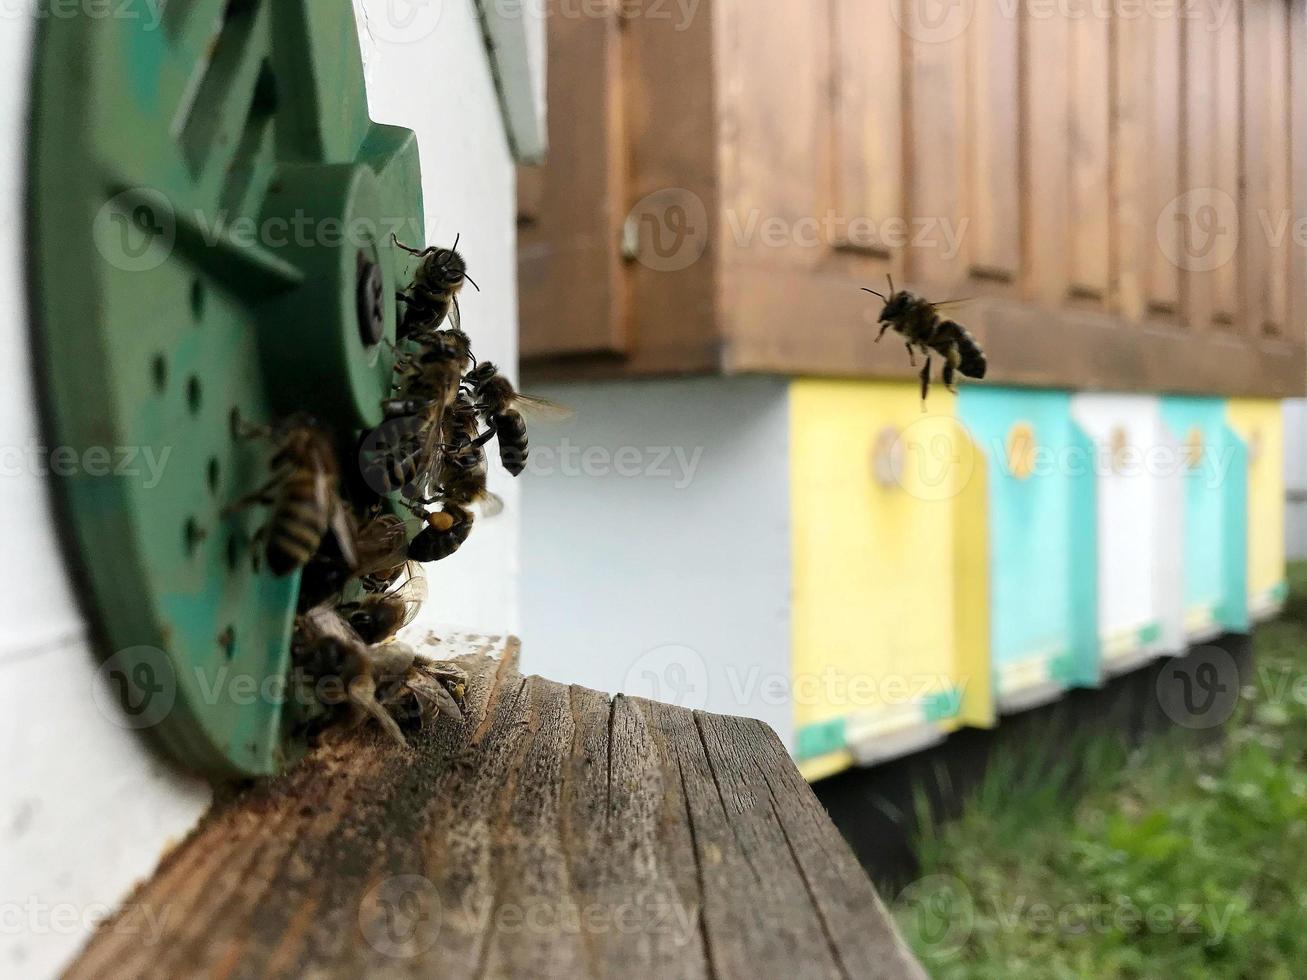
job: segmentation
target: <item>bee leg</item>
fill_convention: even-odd
[[[915,356],[911,342],[905,344],[909,356],[910,362],[910,366],[915,367],[916,365]]]
[[[274,429],[270,426],[262,425],[245,420],[241,415],[238,408],[232,412],[231,422],[232,434],[234,438],[241,440],[248,440],[272,437]]]
[[[957,390],[955,383],[955,372],[962,360],[956,346],[950,347],[946,355],[946,361],[942,371],[942,379],[947,389],[956,394]]]
[[[353,678],[348,687],[348,695],[351,703],[373,717],[400,746],[407,748],[408,744],[397,722],[376,698],[376,684],[374,679],[366,675]]]
[[[273,492],[281,481],[281,476],[276,476],[266,484],[258,489],[230,504],[221,511],[220,516],[226,518],[256,505],[270,505],[275,502],[276,498]]]
[[[919,376],[921,381],[921,391],[923,412],[925,411],[927,398],[930,384],[930,376],[931,358],[928,354]]]
[[[879,343],[886,331],[891,327],[891,323],[887,321],[883,323],[879,332],[874,342]]]

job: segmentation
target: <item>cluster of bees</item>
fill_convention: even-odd
[[[416,250],[394,243],[420,260],[412,282],[398,297],[403,305],[395,351],[394,392],[381,403],[382,424],[362,436],[358,470],[341,471],[336,436],[307,414],[295,415],[274,426],[255,426],[233,419],[239,436],[272,440],[271,478],[263,487],[228,508],[229,514],[257,504],[269,507],[269,517],[255,539],[255,555],[277,576],[303,571],[292,649],[299,734],[312,735],[329,726],[373,719],[403,745],[406,731],[439,714],[461,721],[467,677],[455,663],[429,660],[395,637],[416,615],[427,595],[421,564],[449,558],[468,540],[476,512],[489,516],[502,509],[502,502],[488,491],[486,446],[494,440],[505,469],[515,477],[525,470],[528,450],[527,429],[520,409],[533,400],[522,397],[492,362],[476,362],[459,314],[458,295],[470,278],[458,247]],[[396,511],[411,513],[419,530],[410,537],[410,523]]]

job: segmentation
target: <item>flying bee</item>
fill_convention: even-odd
[[[467,274],[466,262],[457,250],[459,237],[451,248],[433,246],[420,251],[403,244],[392,234],[394,245],[422,260],[407,293],[401,292],[398,297],[406,303],[406,310],[397,333],[401,340],[425,330],[433,330],[449,319],[454,327],[459,328],[461,319],[457,298],[466,281],[479,291],[479,287]]]
[[[461,703],[466,692],[467,674],[455,663],[428,660],[405,644],[394,642],[368,644],[336,610],[327,603],[311,609],[296,620],[295,654],[297,670],[326,710],[347,709],[354,725],[370,715],[401,747],[408,744],[397,717],[424,721],[438,713],[457,721],[462,721]]]
[[[544,417],[565,418],[570,414],[569,410],[546,400],[520,394],[494,364],[487,361],[477,365],[465,376],[464,383],[470,387],[483,419],[498,440],[501,463],[512,476],[519,476],[525,469],[529,451],[526,425],[522,410]]]
[[[953,320],[941,318],[938,311],[950,303],[932,303],[906,290],[896,291],[890,276],[889,281],[889,296],[866,287],[862,290],[880,298],[885,304],[879,318],[882,325],[875,342],[880,341],[887,329],[893,329],[904,337],[911,364],[915,367],[914,346],[927,356],[920,374],[923,404],[928,396],[932,352],[940,354],[945,360],[941,378],[948,389],[955,392],[955,371],[969,378],[984,379],[987,363],[983,351],[970,332]]]
[[[344,561],[351,568],[357,567],[353,522],[339,495],[339,470],[334,446],[329,435],[309,415],[299,413],[275,427],[256,426],[235,419],[237,434],[247,438],[272,437],[277,445],[271,460],[272,477],[266,484],[224,510],[225,517],[258,503],[272,507],[269,519],[256,536],[255,543],[266,539],[265,556],[272,574],[282,577],[306,565],[318,551],[329,527],[332,531]]]
[[[427,596],[426,578],[419,564],[406,560],[402,573],[403,579],[397,584],[392,583],[384,592],[367,594],[357,601],[341,605],[338,610],[363,641],[371,645],[384,643],[392,639],[415,618]]]

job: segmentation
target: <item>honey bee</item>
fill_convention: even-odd
[[[277,444],[271,460],[272,477],[266,484],[224,510],[225,517],[258,503],[272,507],[269,519],[256,535],[255,544],[265,541],[265,556],[270,570],[277,576],[285,576],[306,565],[318,551],[330,526],[345,562],[351,569],[357,567],[352,518],[339,497],[339,471],[333,441],[311,416],[299,413],[275,427],[257,426],[234,419],[238,435],[248,438],[271,437]]]
[[[403,518],[391,513],[382,513],[369,520],[357,533],[355,545],[358,565],[354,572],[366,590],[373,592],[383,592],[390,588],[407,569],[407,527]]]
[[[971,378],[984,379],[987,363],[982,349],[967,329],[953,320],[941,318],[938,311],[949,303],[932,303],[906,290],[896,291],[890,276],[889,281],[889,296],[866,287],[862,290],[880,298],[885,304],[879,318],[882,325],[875,342],[880,341],[887,329],[892,329],[904,336],[911,363],[915,367],[914,346],[927,356],[920,374],[923,405],[928,395],[932,352],[940,354],[945,360],[941,378],[948,389],[955,392],[955,371]]]
[[[569,410],[546,400],[520,394],[494,364],[487,361],[476,365],[464,379],[478,401],[478,407],[483,419],[498,440],[501,463],[512,476],[519,476],[525,469],[529,451],[526,425],[521,409],[537,415],[556,418],[565,418],[570,414]]]
[[[502,511],[503,501],[487,489],[488,473],[483,445],[494,432],[478,433],[478,407],[465,392],[460,392],[449,415],[446,434],[450,441],[438,447],[440,458],[436,479],[437,489],[433,497],[420,503],[440,503],[440,510],[420,514],[426,526],[409,545],[409,558],[421,562],[439,561],[455,553],[469,537],[474,519],[471,507],[478,504],[483,515],[489,517]]]
[[[402,353],[396,363],[400,395],[381,402],[383,421],[366,439],[362,455],[363,475],[369,486],[383,495],[399,491],[408,499],[429,498],[433,491],[437,454],[444,432],[444,413],[457,399],[463,377],[472,360],[469,337],[458,328],[425,331],[412,338],[417,350]]]
[[[427,596],[426,578],[419,564],[406,560],[400,582],[392,582],[383,592],[366,594],[359,600],[339,606],[339,613],[367,644],[374,645],[390,641],[415,618]]]
[[[403,244],[392,234],[394,245],[422,260],[407,293],[401,292],[398,297],[406,303],[406,310],[398,331],[398,337],[402,340],[425,330],[433,330],[449,319],[454,327],[459,328],[461,319],[457,298],[466,281],[479,291],[479,287],[467,274],[466,262],[457,250],[459,237],[451,248],[433,246],[420,251]]]
[[[367,717],[373,718],[401,747],[408,744],[398,719],[417,719],[421,724],[438,713],[461,722],[468,675],[456,663],[427,660],[407,645],[395,641],[369,645],[337,610],[326,604],[312,608],[297,620],[295,659],[297,670],[314,690],[317,700],[330,712],[345,707],[355,725]]]
[[[456,503],[445,502],[439,510],[424,515],[423,518],[427,526],[410,541],[408,553],[412,560],[423,563],[440,561],[454,554],[466,541],[470,534],[474,518],[470,510]]]

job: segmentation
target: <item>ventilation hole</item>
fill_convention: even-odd
[[[199,545],[206,536],[206,532],[200,527],[194,517],[186,519],[183,529],[183,542],[187,555],[194,555]]]
[[[218,635],[218,642],[228,660],[233,659],[236,648],[236,634],[234,626],[229,625]]]
[[[154,356],[152,363],[152,374],[155,386],[158,391],[162,392],[166,389],[168,377],[168,366],[166,357],[161,353]]]
[[[200,379],[196,376],[192,375],[188,380],[187,387],[187,403],[192,414],[198,414],[202,404],[202,389]]]
[[[206,292],[203,283],[197,278],[192,284],[191,289],[190,302],[192,314],[197,323],[203,319],[206,301]]]
[[[211,457],[208,462],[207,469],[207,480],[209,488],[215,495],[219,491],[221,473],[219,460],[215,457]]]
[[[243,540],[240,535],[234,534],[228,539],[226,559],[229,571],[234,572],[238,569],[244,545]]]
[[[242,423],[242,416],[238,407],[233,407],[229,415],[229,426],[231,435],[233,439],[237,439],[241,437]]]

